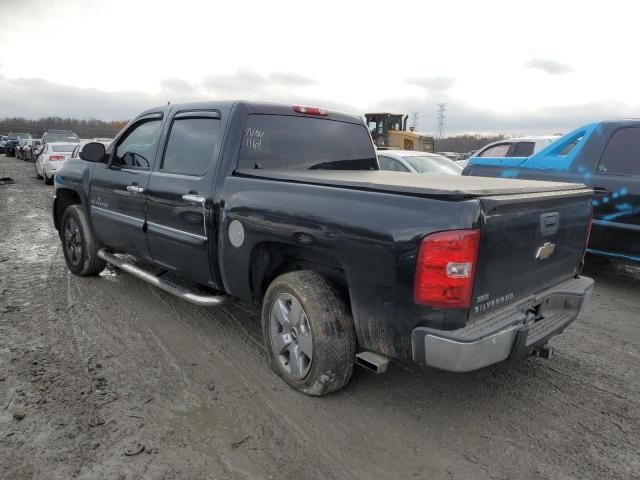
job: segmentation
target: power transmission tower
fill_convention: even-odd
[[[445,121],[446,117],[446,103],[441,103],[437,104],[438,108],[437,113],[437,118],[438,122],[437,126],[438,138],[443,138],[444,134]]]
[[[412,123],[410,129],[412,131],[413,131],[417,130],[417,126],[419,121],[419,112],[412,112],[411,116],[412,118]]]

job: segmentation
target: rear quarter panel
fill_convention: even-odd
[[[254,299],[249,280],[253,250],[266,241],[300,246],[300,237],[305,239],[305,247],[336,260],[346,276],[359,346],[398,358],[409,358],[411,353],[410,338],[412,329],[419,325],[427,325],[436,328],[457,328],[466,322],[466,313],[437,311],[413,304],[413,283],[418,245],[424,235],[440,230],[470,228],[478,223],[480,212],[479,203],[475,200],[456,202],[338,188],[229,176],[224,185],[224,207],[221,212],[219,238],[221,274],[226,291],[235,296],[249,300]],[[241,247],[234,247],[229,240],[229,223],[234,220],[241,221],[246,237]]]

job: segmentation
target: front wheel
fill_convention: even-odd
[[[87,218],[80,205],[70,205],[64,212],[61,223],[61,237],[66,264],[71,272],[79,276],[89,276],[99,274],[104,268],[107,263],[96,255],[100,246],[90,226]]]
[[[265,344],[272,369],[290,386],[307,395],[320,396],[339,390],[347,384],[352,375],[355,361],[356,339],[352,318],[345,304],[336,291],[322,275],[312,271],[298,271],[279,276],[271,283],[264,297],[262,308],[262,327]]]

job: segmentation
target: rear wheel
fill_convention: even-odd
[[[43,167],[43,173],[44,181],[45,185],[52,185],[53,183],[53,174],[51,177],[47,176],[46,171]]]
[[[355,361],[356,339],[352,319],[344,303],[335,290],[324,277],[314,271],[300,271],[285,274],[278,277],[272,282],[267,291],[262,305],[262,325],[265,344],[272,369],[292,387],[308,395],[321,396],[340,389],[346,385],[351,377]]]
[[[37,164],[37,161],[35,165],[34,163],[34,166],[36,174],[37,179],[42,179],[42,177],[39,172]]]
[[[61,224],[61,237],[64,255],[68,267],[71,272],[79,276],[87,276],[96,275],[104,269],[106,262],[97,256],[100,246],[95,236],[83,211],[79,205],[71,205],[64,211]]]

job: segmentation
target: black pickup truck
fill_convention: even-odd
[[[53,214],[69,270],[80,276],[98,274],[107,262],[197,305],[217,306],[230,297],[260,302],[265,345],[273,369],[291,386],[309,395],[322,395],[344,387],[357,363],[379,372],[384,371],[390,358],[420,363],[451,371],[470,371],[542,348],[576,318],[593,286],[593,281],[580,275],[590,223],[592,190],[576,184],[449,176],[435,177],[380,171],[371,138],[360,118],[318,108],[237,101],[172,105],[147,110],[123,129],[106,150],[102,143],[84,145],[79,159],[68,160],[56,173]]]

